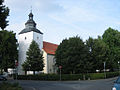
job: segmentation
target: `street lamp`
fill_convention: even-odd
[[[119,76],[120,74],[120,68],[119,64],[120,62],[118,60],[118,66],[119,70],[118,68],[119,72]]]
[[[106,62],[104,62],[104,77],[106,78],[105,68],[106,64]]]
[[[17,75],[18,71],[17,70],[18,62],[19,61],[15,60],[15,67],[16,79],[17,81]]]

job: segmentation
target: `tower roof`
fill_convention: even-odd
[[[33,31],[38,33],[43,34],[41,31],[35,28],[26,28],[22,30],[19,34],[21,34]]]
[[[38,33],[43,34],[41,31],[36,28],[36,24],[34,20],[33,19],[33,15],[31,11],[29,15],[28,14],[29,18],[28,20],[25,24],[25,29],[24,29],[18,34],[21,34],[33,31]]]

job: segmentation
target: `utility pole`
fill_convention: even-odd
[[[62,66],[59,66],[60,72],[60,82],[61,80],[61,72]]]

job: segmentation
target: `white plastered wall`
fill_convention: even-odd
[[[47,54],[42,48],[43,54],[44,65],[43,72],[47,74],[48,72],[48,68],[47,70],[48,66],[47,68],[48,64],[47,59]]]
[[[43,46],[43,35],[39,33],[33,32],[33,40],[37,42],[39,46],[40,50],[42,50]]]
[[[37,42],[41,50],[43,46],[43,38],[42,34],[40,34],[32,31],[30,32],[29,32],[21,34],[18,35],[19,49],[18,62],[18,74],[21,74],[19,75],[24,74],[24,72],[22,68],[22,65],[26,59],[26,52],[28,49],[32,41],[33,40]]]
[[[56,73],[55,61],[54,58],[56,56],[48,54],[47,53],[47,58],[48,62],[47,60],[48,64],[48,68],[46,69],[48,69],[48,73]]]

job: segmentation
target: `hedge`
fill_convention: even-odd
[[[107,72],[106,75],[107,79],[108,78],[119,76],[120,73],[118,72]]]
[[[62,76],[61,76],[63,81],[74,80],[86,80],[91,79],[89,80],[103,79],[105,78],[105,74],[103,73],[89,73],[87,74],[62,74]],[[18,74],[17,79],[22,80],[41,80],[52,81],[56,81],[60,80],[60,75],[58,74],[40,74],[38,75],[19,75]],[[119,72],[107,72],[106,74],[106,78],[108,78],[115,77],[119,75]]]
[[[39,75],[19,75],[18,74],[17,79],[22,80],[43,80],[52,81],[56,81],[60,80],[60,75],[56,74],[41,74]],[[68,74],[65,74],[61,76],[62,78],[62,80],[78,80],[83,78],[81,74],[70,74],[72,75]],[[15,79],[15,78],[14,77],[14,79]]]
[[[90,76],[91,81],[92,80],[99,79],[104,79],[105,77],[104,73],[91,73]]]

